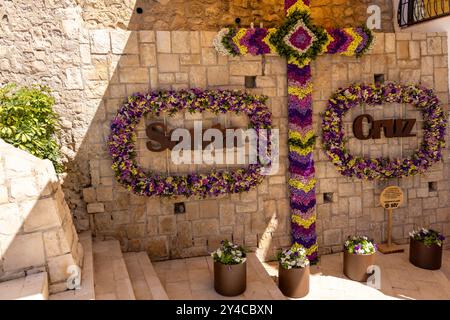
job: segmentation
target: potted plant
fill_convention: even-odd
[[[425,269],[433,270],[437,270],[441,268],[442,260],[442,252],[443,242],[446,238],[441,234],[434,230],[422,228],[422,229],[416,231],[410,232],[410,248],[409,259],[411,263],[417,267]]]
[[[377,247],[373,240],[368,239],[368,237],[364,236],[354,236],[348,238],[345,243],[344,248],[344,274],[349,278],[355,281],[366,282],[369,276],[367,272],[368,268],[374,264],[374,260]]]
[[[279,262],[279,288],[284,295],[293,298],[301,298],[305,296],[309,293],[309,280],[310,272],[309,267],[310,263],[306,255],[306,250],[298,244],[294,244],[292,247],[286,250],[278,252],[277,259]]]
[[[216,292],[224,296],[236,296],[242,294],[246,289],[246,270],[247,266],[246,261],[246,249],[241,246],[234,244],[227,240],[223,240],[219,248],[211,254],[214,261],[214,287]]]

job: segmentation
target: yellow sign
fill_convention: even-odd
[[[391,210],[399,208],[403,202],[404,198],[404,196],[403,192],[400,187],[395,186],[391,186],[384,189],[380,196],[380,203],[385,209],[389,209]]]

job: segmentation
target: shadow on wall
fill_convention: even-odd
[[[152,89],[180,89],[197,87],[202,88],[244,89],[245,75],[261,75],[263,66],[261,57],[247,59],[248,63],[235,65],[235,69],[244,65],[248,66],[237,76],[230,76],[228,57],[219,57],[212,47],[212,38],[216,32],[185,31],[181,32],[159,32],[157,38],[154,31],[132,31],[96,29],[87,31],[89,35],[80,46],[86,50],[82,56],[82,75],[87,103],[93,107],[95,112],[74,159],[69,164],[68,173],[64,181],[64,190],[76,221],[89,221],[89,227],[98,238],[114,238],[119,240],[124,251],[148,251],[152,260],[206,255],[217,247],[222,240],[227,238],[253,249],[264,243],[263,255],[271,257],[277,248],[290,245],[289,205],[286,184],[287,145],[281,156],[280,175],[272,178],[267,178],[260,187],[245,194],[200,200],[183,198],[167,199],[143,197],[135,195],[116,183],[107,145],[111,121],[127,97],[137,92],[146,92]],[[145,151],[145,127],[143,122],[137,130],[138,139],[137,146],[141,164],[148,168],[172,173],[193,171],[206,172],[212,167],[179,168],[169,163],[160,155]],[[273,98],[275,124],[287,119],[286,110],[281,111],[286,94],[286,65],[281,58],[271,57],[274,61],[274,72],[279,74],[281,97],[277,97],[277,85],[269,85]],[[173,126],[188,127],[194,120],[218,121],[211,116],[186,115],[174,118]],[[246,116],[229,117],[229,124],[242,127],[246,125]],[[174,204],[178,202],[186,202],[186,214],[174,215]],[[286,125],[279,140],[287,141]],[[254,89],[253,93],[262,93],[260,89]],[[137,19],[135,12],[130,21]]]
[[[49,277],[50,292],[58,292],[67,289],[66,281],[68,277],[67,268],[72,265],[82,266],[83,254],[83,249],[79,241],[72,219],[71,213],[64,199],[64,195],[51,162],[47,160],[41,160],[24,151],[17,149],[0,139],[0,282],[9,280],[40,272],[47,272]],[[13,294],[5,292],[1,294]]]

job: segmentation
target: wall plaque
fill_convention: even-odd
[[[404,196],[403,192],[400,187],[395,186],[391,186],[384,189],[380,196],[380,204],[386,209],[396,209],[401,206],[402,202],[403,204]]]
[[[385,254],[396,253],[405,251],[404,249],[397,245],[392,242],[392,214],[394,209],[398,209],[402,204],[404,200],[404,196],[403,192],[400,187],[394,186],[389,186],[383,190],[380,196],[380,203],[388,212],[387,240],[386,243],[378,245],[379,251]]]

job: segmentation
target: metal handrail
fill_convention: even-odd
[[[405,27],[439,18],[450,15],[450,0],[399,0],[398,17],[398,22],[400,27]]]

